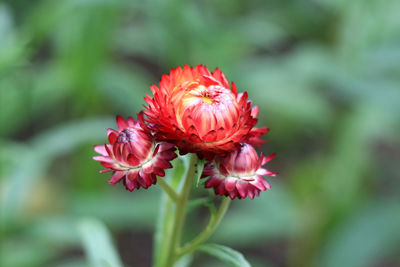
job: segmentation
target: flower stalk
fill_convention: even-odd
[[[192,153],[190,160],[188,168],[185,175],[183,187],[179,195],[179,199],[176,203],[176,208],[174,216],[174,220],[172,228],[172,232],[170,236],[170,241],[165,243],[169,245],[165,248],[168,252],[165,267],[172,267],[174,263],[177,258],[177,251],[180,243],[185,217],[185,212],[189,196],[193,185],[195,173],[196,165],[198,159],[196,155]]]
[[[159,177],[157,177],[157,182],[158,182],[162,189],[168,196],[172,201],[177,202],[179,200],[179,196],[171,186],[163,179]]]
[[[197,248],[200,245],[204,242],[208,240],[208,239],[214,232],[218,226],[220,222],[224,216],[229,207],[231,200],[230,198],[226,197],[225,196],[217,212],[213,214],[211,212],[211,216],[207,226],[205,228],[197,237],[190,242],[186,244],[183,248],[178,249],[178,258],[186,254],[194,252]]]
[[[166,204],[167,207],[166,212],[171,212],[171,202],[175,202],[176,206],[174,214],[172,215],[173,221],[164,218],[164,230],[163,235],[164,241],[161,250],[166,252],[163,260],[162,261],[156,259],[157,264],[154,266],[167,267],[173,267],[175,262],[181,257],[185,255],[193,252],[212,235],[215,230],[224,216],[229,206],[231,199],[227,197],[223,199],[218,210],[211,209],[210,219],[204,230],[195,238],[182,247],[180,245],[186,214],[188,201],[193,184],[195,175],[196,166],[198,159],[194,153],[190,159],[189,165],[184,178],[183,187],[178,195],[175,190],[164,181],[160,183],[161,187],[169,198]],[[167,216],[171,216],[171,214],[166,214]]]

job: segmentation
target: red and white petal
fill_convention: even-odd
[[[105,147],[107,145],[95,145],[94,148],[95,151],[100,154],[104,156],[109,156],[109,155]]]
[[[105,162],[110,163],[114,163],[114,160],[111,158],[107,156],[94,156],[93,159],[97,161]]]
[[[116,171],[113,175],[111,179],[109,181],[110,184],[114,184],[118,182],[124,177],[126,173],[123,171]]]
[[[232,177],[229,177],[224,180],[225,188],[227,191],[231,191],[235,189],[236,187],[237,179]]]
[[[263,165],[267,163],[273,159],[276,155],[275,153],[273,154],[272,154],[269,156],[263,158],[261,165]]]
[[[117,124],[117,128],[118,126],[119,131],[121,131],[127,128],[129,128],[129,124],[123,117],[118,115],[116,118]]]
[[[248,182],[242,181],[239,180],[236,185],[236,187],[240,196],[243,198],[245,198],[247,196],[249,189]]]

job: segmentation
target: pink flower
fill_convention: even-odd
[[[122,180],[126,188],[130,191],[142,187],[146,189],[157,181],[156,175],[163,177],[165,174],[164,169],[171,168],[170,161],[176,157],[174,145],[166,142],[157,142],[152,135],[144,122],[142,113],[139,113],[137,122],[131,117],[126,120],[120,116],[116,117],[118,130],[108,129],[108,136],[109,144],[94,146],[95,151],[101,155],[92,158],[98,161],[106,168],[99,172],[108,172],[113,171],[114,173],[109,183],[114,184]]]
[[[203,172],[203,178],[209,176],[210,176],[205,185],[206,188],[214,188],[215,194],[220,195],[228,196],[232,199],[237,198],[242,199],[248,196],[252,199],[256,196],[258,196],[260,192],[270,188],[269,183],[262,176],[274,176],[278,173],[260,167],[270,161],[275,155],[264,157],[262,153],[259,157],[253,146],[244,143],[238,148],[237,148],[226,155],[218,155],[214,160],[207,163]]]

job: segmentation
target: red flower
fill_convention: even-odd
[[[144,112],[147,116],[148,127],[152,129],[160,140],[172,142],[178,146],[181,154],[192,152],[210,159],[216,154],[223,154],[235,148],[239,143],[245,142],[257,144],[263,141],[258,137],[267,132],[268,128],[252,129],[257,121],[258,107],[252,107],[252,103],[248,99],[247,93],[238,93],[234,83],[230,86],[225,76],[218,68],[212,73],[203,65],[199,65],[194,68],[185,65],[183,69],[179,67],[171,70],[170,74],[162,76],[159,86],[152,85],[151,89],[154,97],[146,96],[145,100],[148,105]]]
[[[143,115],[139,113],[137,122],[130,116],[127,121],[120,116],[117,116],[117,120],[118,132],[112,129],[108,129],[108,136],[109,144],[103,145],[98,145],[94,147],[95,151],[103,156],[95,156],[94,159],[101,162],[106,169],[99,172],[104,172],[115,171],[109,183],[114,184],[123,179],[126,189],[132,191],[141,187],[147,188],[151,185],[156,183],[156,175],[163,177],[165,175],[164,170],[173,166],[168,162],[176,157],[174,145],[166,142],[156,142],[144,122]]]
[[[207,163],[203,172],[203,177],[211,176],[205,183],[206,188],[214,187],[215,194],[228,196],[233,200],[236,196],[240,199],[249,196],[252,200],[255,195],[259,196],[259,192],[270,188],[269,183],[262,177],[263,175],[274,176],[278,173],[276,173],[260,167],[270,161],[276,155],[274,154],[265,158],[262,154],[259,158],[255,149],[250,144],[241,144],[243,145],[226,155],[218,156],[212,161]]]

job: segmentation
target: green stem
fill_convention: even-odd
[[[166,252],[164,248],[168,247],[168,243],[170,238],[172,226],[173,226],[173,202],[171,198],[165,192],[162,192],[158,221],[154,241],[154,250],[153,267],[163,267],[165,263],[167,257]]]
[[[173,226],[168,246],[165,248],[168,252],[167,256],[166,267],[173,267],[174,264],[177,257],[176,253],[180,242],[184,224],[185,214],[186,207],[188,200],[193,184],[195,174],[196,164],[198,159],[196,155],[192,153],[190,160],[189,166],[186,173],[184,182],[182,190],[176,203],[176,207]]]
[[[207,240],[212,234],[215,230],[224,216],[228,208],[231,201],[231,199],[227,197],[225,197],[222,202],[216,214],[211,214],[211,216],[209,222],[205,229],[194,239],[189,243],[186,244],[182,249],[178,250],[178,258],[184,255],[185,254],[190,253],[195,251],[197,247]]]
[[[178,195],[175,191],[163,178],[159,177],[157,177],[157,181],[161,187],[164,191],[169,197],[171,199],[175,202],[177,202],[179,197]]]

